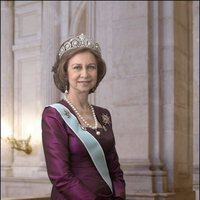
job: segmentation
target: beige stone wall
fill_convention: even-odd
[[[3,143],[3,155],[4,161],[2,167],[3,177],[2,196],[7,197],[14,196],[46,195],[50,193],[51,185],[47,178],[41,141],[41,131],[39,127],[42,109],[47,104],[57,101],[63,95],[54,87],[51,70],[58,47],[69,36],[83,32],[96,39],[101,45],[103,57],[107,64],[107,74],[95,93],[91,95],[90,99],[92,103],[108,108],[112,114],[113,128],[116,140],[116,145],[122,167],[124,171],[127,185],[127,199],[150,200],[160,199],[194,200],[193,181],[194,177],[194,188],[197,192],[196,200],[198,196],[197,172],[199,168],[198,161],[199,139],[198,119],[199,85],[198,66],[199,55],[198,12],[199,4],[195,2],[181,1],[96,1],[17,1],[12,4],[2,3],[2,15],[9,23],[2,23],[2,49],[7,49],[3,53],[2,69],[4,73],[1,86],[4,92],[1,97],[3,103],[2,117],[9,122],[10,127],[14,130],[12,134],[18,138],[26,138],[31,130],[33,153],[27,156],[24,152],[12,151]],[[8,101],[12,107],[5,106]],[[15,84],[9,84],[8,78]],[[9,156],[4,156],[7,151]],[[8,33],[8,29],[13,31]]]
[[[97,2],[97,20],[96,24],[97,28],[96,32],[96,36],[100,42],[102,47],[103,56],[107,64],[108,71],[105,79],[97,92],[96,99],[97,104],[108,107],[112,113],[113,119],[114,131],[116,135],[116,139],[121,142],[117,145],[119,151],[120,157],[126,159],[148,159],[148,147],[147,140],[142,140],[146,137],[148,137],[148,61],[148,44],[147,31],[148,27],[147,10],[147,3],[145,2],[140,3],[132,2]],[[143,151],[139,150],[141,146],[143,146]],[[124,13],[129,13],[128,16]]]
[[[192,26],[193,34],[193,54],[192,58],[193,70],[192,72],[193,76],[192,89],[193,87],[193,110],[192,114],[193,122],[193,149],[193,183],[194,189],[196,192],[196,199],[199,199],[199,2],[195,1],[194,3],[193,1],[193,28]]]

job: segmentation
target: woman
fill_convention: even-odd
[[[106,65],[101,56],[101,52],[98,43],[88,38],[83,34],[76,37],[71,38],[62,44],[58,52],[57,59],[52,69],[54,76],[54,82],[58,89],[65,94],[64,99],[55,104],[46,107],[43,112],[42,119],[42,133],[43,143],[48,175],[53,185],[51,197],[52,200],[121,200],[125,199],[125,183],[115,147],[115,142],[113,133],[110,113],[107,109],[91,105],[88,101],[88,97],[90,93],[94,92],[100,82],[103,78],[106,72]]]

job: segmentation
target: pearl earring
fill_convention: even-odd
[[[65,93],[66,95],[70,92],[68,92],[67,85],[66,87]]]

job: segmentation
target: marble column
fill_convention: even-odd
[[[53,66],[56,59],[56,55],[60,44],[60,23],[61,17],[59,12],[60,6],[60,2],[58,1],[43,1],[42,20],[43,27],[42,32],[42,42],[41,63],[42,61],[41,68],[41,112],[42,112],[45,106],[56,102],[60,99],[61,94],[54,84],[53,75],[51,71]],[[40,157],[41,163],[40,161],[40,166],[39,171],[41,172],[41,176],[46,176],[45,167],[44,155],[41,151]]]
[[[42,108],[47,105],[53,103],[55,103],[59,98],[59,94],[60,94],[59,90],[55,87],[53,79],[53,73],[51,72],[52,66],[53,66],[56,59],[56,55],[60,44],[60,19],[59,6],[60,2],[58,1],[43,1],[42,22],[43,26],[42,35],[42,60],[41,73],[42,71],[41,78],[42,87],[41,90],[41,104]]]
[[[191,110],[190,106],[190,87],[189,89],[190,76],[189,72],[191,67],[190,64],[190,30],[191,20],[190,16],[191,14],[189,2],[168,2],[166,1],[161,3],[162,11],[161,19],[163,24],[162,32],[163,52],[162,67],[161,71],[163,79],[162,80],[162,95],[163,99],[162,108],[163,128],[162,147],[161,149],[162,157],[168,176],[168,191],[175,193],[177,200],[183,200],[194,199],[194,194],[192,190],[192,170],[191,172],[192,164],[192,143],[190,119],[190,115]]]
[[[156,1],[151,1],[153,2],[149,2],[149,121],[149,129],[150,139],[149,137],[150,145],[150,168],[153,174],[152,178],[153,180],[153,191],[161,193],[162,192],[167,192],[167,175],[164,169],[164,165],[161,160],[162,154],[162,138],[163,130],[162,132],[163,127],[162,116],[162,105],[163,101],[162,92],[162,79],[163,79],[161,71],[162,61],[163,56],[162,51],[162,22],[160,18],[162,14],[161,10],[160,3]]]
[[[192,120],[193,118],[193,152],[193,187],[196,192],[196,200],[200,199],[199,198],[199,2],[197,1],[193,1],[193,50],[193,61],[192,59],[193,67],[193,82],[192,86],[193,90],[193,112],[191,118]]]
[[[9,1],[1,1],[1,138],[5,138],[13,135],[13,96],[14,92],[13,79],[14,68],[13,67],[13,54],[12,50],[13,40],[13,27],[14,23],[13,14],[13,2]],[[11,167],[13,159],[13,152],[8,144],[3,140],[1,140],[1,161],[2,176],[11,176]]]
[[[60,27],[61,35],[60,44],[61,44],[68,39],[69,33],[70,15],[69,17],[70,9],[69,10],[70,5],[70,1],[61,1],[60,4]]]
[[[87,31],[86,33],[89,37],[94,39],[95,41],[96,39],[96,5],[95,1],[88,1],[87,6],[87,27],[85,28]],[[96,93],[92,93],[91,95],[90,93],[89,100],[92,104],[96,104]]]

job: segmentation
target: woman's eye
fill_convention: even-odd
[[[98,67],[95,65],[89,65],[89,68],[92,69],[96,69]]]
[[[72,68],[75,69],[80,69],[82,67],[78,65],[76,65]]]

